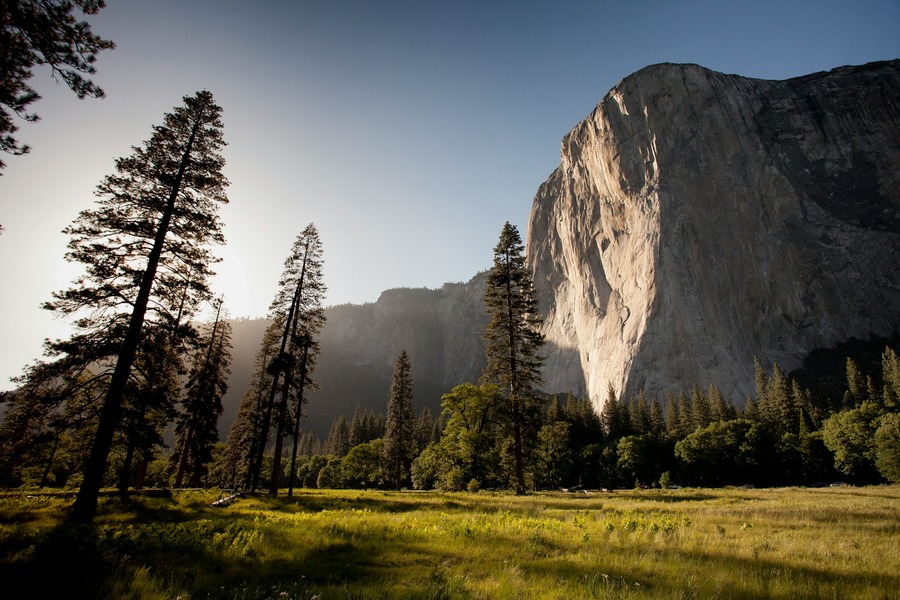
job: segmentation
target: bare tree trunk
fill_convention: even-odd
[[[47,484],[54,459],[60,443],[61,433],[57,433],[52,450],[48,459],[39,485],[39,489],[43,489]]]
[[[285,416],[290,385],[290,377],[289,368],[283,363],[289,335],[293,339],[296,335],[296,326],[306,270],[308,247],[307,243],[297,287],[295,291],[282,338],[281,347],[279,358],[280,362],[279,367],[274,376],[266,416],[263,422],[263,433],[258,451],[254,480],[251,491],[254,491],[257,485],[262,462],[263,452],[272,415],[275,396],[277,392],[278,375],[283,369],[285,380],[281,404],[277,415],[276,436],[276,446],[273,458],[273,465],[269,493],[277,496],[280,476],[280,452],[283,442]]]
[[[294,440],[289,478],[288,496],[292,496],[296,471],[296,462],[299,440],[300,423],[302,414],[303,394],[306,380],[308,352],[311,341],[308,337],[304,339],[303,352],[301,367],[301,380],[299,389],[293,436]]]
[[[250,488],[252,493],[258,488],[263,459],[268,437],[278,386],[279,377],[283,368],[279,364],[273,375],[272,384],[266,406],[265,414],[262,420],[260,434],[252,471],[251,484]],[[301,286],[297,286],[288,314],[282,338],[279,352],[275,360],[282,363],[284,357],[291,324],[299,298]]]
[[[131,466],[135,452],[135,444],[131,436],[129,436],[125,457],[119,473],[118,488],[119,495],[123,498],[127,497],[127,493],[129,485]]]
[[[149,462],[146,455],[142,453],[141,461],[139,465],[136,477],[134,488],[136,490],[142,490],[146,477]]]

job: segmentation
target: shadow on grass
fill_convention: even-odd
[[[154,511],[138,510],[139,517],[125,522],[90,525],[61,524],[49,531],[39,530],[6,537],[0,541],[0,583],[5,598],[67,598],[174,597],[181,594],[199,598],[262,598],[279,597],[279,591],[298,590],[298,585],[316,588],[374,585],[382,576],[378,563],[379,553],[376,539],[330,539],[298,547],[283,533],[268,528],[255,546],[242,543],[258,532],[250,520],[245,519],[246,527],[220,513],[218,520],[186,518],[174,519],[171,511]],[[269,545],[283,550],[274,556],[260,555]]]
[[[40,540],[20,538],[20,544],[24,542],[18,553],[28,556],[24,559],[6,563],[6,557],[16,553],[16,544],[10,544],[7,539],[1,548],[4,560],[0,565],[0,578],[5,594],[10,593],[9,598],[27,597],[36,598],[88,598],[103,597],[102,585],[108,565],[99,552],[97,532],[91,525],[64,525],[56,526]]]

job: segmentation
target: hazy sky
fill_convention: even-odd
[[[491,0],[350,1],[110,0],[92,23],[93,31],[116,42],[118,49],[100,54],[95,81],[106,90],[107,99],[79,101],[41,69],[31,81],[44,98],[32,106],[43,118],[37,125],[23,124],[17,137],[34,148],[28,156],[3,158],[8,165],[0,179],[0,284],[3,290],[0,317],[0,389],[11,389],[8,379],[41,354],[42,339],[62,334],[64,325],[38,306],[69,284],[76,272],[63,259],[67,239],[59,232],[94,201],[94,187],[113,170],[113,160],[141,144],[183,96],[208,88],[223,107],[231,204],[222,210],[227,241],[216,284],[233,316],[263,316],[274,293],[283,260],[295,236],[311,221],[317,225],[324,245],[328,304],[371,302],[391,287],[439,287],[443,282],[464,281],[491,264],[492,250],[507,219],[524,235],[531,203],[537,188],[558,165],[560,140],[621,79],[646,65],[662,62],[693,62],[719,71],[776,80],[845,65],[900,57],[900,0],[643,2]]]

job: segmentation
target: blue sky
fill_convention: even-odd
[[[216,284],[233,316],[263,316],[275,290],[281,264],[296,234],[313,221],[324,242],[328,304],[374,302],[382,290],[394,287],[437,287],[447,281],[464,281],[491,264],[492,249],[507,219],[524,235],[533,195],[558,164],[560,139],[593,109],[611,87],[636,70],[658,62],[689,62],[750,77],[781,79],[845,65],[900,57],[900,1],[735,2],[475,1],[349,1],[112,0],[91,22],[95,32],[116,41],[118,49],[100,55],[95,81],[107,91],[106,99],[80,101],[40,69],[32,81],[44,98],[33,106],[43,119],[36,125],[23,124],[18,138],[34,147],[30,156],[11,157],[0,181],[0,276],[4,289],[0,333],[0,389],[41,353],[42,339],[65,334],[65,325],[38,307],[53,291],[66,287],[77,272],[63,260],[66,240],[60,231],[94,201],[93,189],[113,168],[113,158],[128,154],[185,95],[208,88],[223,107],[231,204],[222,211],[227,241]]]

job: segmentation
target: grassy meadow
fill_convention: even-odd
[[[246,496],[225,507],[210,506],[220,495],[217,491],[179,492],[163,497],[137,496],[129,500],[105,499],[94,527],[62,527],[62,518],[72,497],[13,494],[0,497],[0,595],[7,597],[223,599],[439,598],[900,598],[900,486],[893,487],[798,489],[680,489],[587,494],[539,493],[521,497],[498,493],[465,493],[302,490],[293,497]]]

